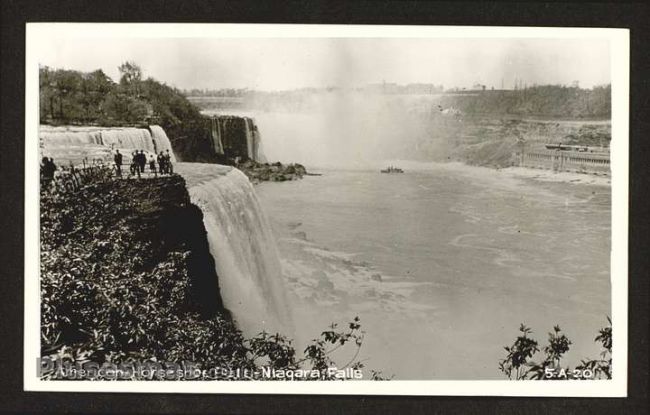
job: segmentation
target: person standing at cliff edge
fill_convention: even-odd
[[[117,177],[121,178],[122,174],[121,167],[123,159],[123,157],[119,150],[116,150],[116,154],[114,156],[114,162],[115,164]]]
[[[166,150],[165,159],[166,166],[168,174],[173,174],[173,166],[171,160],[171,156],[169,150]]]
[[[157,158],[158,163],[159,167],[159,172],[161,175],[164,174],[165,170],[165,157],[163,152],[161,151]]]
[[[153,173],[157,178],[156,160],[154,156],[155,155],[150,155],[149,164],[150,172]]]
[[[52,158],[43,157],[42,161],[41,170],[42,179],[44,187],[48,187],[54,178],[54,174],[57,168]]]
[[[140,150],[139,156],[138,159],[138,164],[140,169],[140,173],[144,173],[145,171],[145,167],[147,162],[146,155],[145,155],[143,150]]]
[[[132,153],[132,155],[130,169],[131,176],[137,174],[138,178],[140,178],[139,157],[137,150]]]

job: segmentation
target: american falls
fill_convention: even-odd
[[[172,162],[176,161],[170,141],[165,132],[160,126],[152,125],[148,128],[120,127],[70,126],[54,126],[41,125],[39,129],[39,142],[41,155],[54,158],[55,163],[62,165],[99,162],[110,163],[115,150],[120,150],[123,154],[127,163],[131,153],[136,150],[142,150],[149,154],[170,151]]]
[[[215,260],[221,293],[224,304],[231,313],[244,333],[250,336],[262,331],[287,333],[292,331],[292,323],[286,297],[286,290],[282,277],[282,272],[275,239],[250,182],[242,172],[234,168],[212,164],[188,163],[178,163],[177,170],[186,180],[192,202],[202,210],[211,253]]]

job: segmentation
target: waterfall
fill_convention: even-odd
[[[221,126],[218,116],[212,116],[210,119],[211,134],[213,151],[214,149],[215,154],[222,155],[224,154],[224,148],[221,137],[222,137]]]
[[[245,117],[246,125],[246,135],[249,152],[249,157],[255,161],[265,163],[266,159],[262,151],[261,146],[261,138],[258,127],[257,127],[254,118]]]
[[[204,223],[207,231],[210,250],[215,260],[221,295],[225,305],[233,314],[239,326],[245,334],[251,336],[263,330],[270,332],[284,332],[291,331],[291,320],[287,305],[279,258],[274,237],[249,180],[241,171],[223,166],[192,163],[179,163],[178,172],[186,178],[192,203],[200,207],[204,215]]]
[[[163,128],[157,125],[150,125],[149,128],[151,132],[152,137],[156,152],[160,153],[161,151],[166,152],[166,150],[169,150],[171,157],[171,161],[175,164],[177,160],[171,145],[171,143]]]
[[[247,154],[250,159],[256,160],[256,156],[254,152],[254,143],[253,128],[251,127],[252,121],[250,118],[246,117],[244,119],[244,132],[246,141],[247,149]]]
[[[109,129],[100,131],[101,142],[96,144],[102,144],[114,148],[137,150],[144,150],[151,153],[155,152],[155,149],[151,134],[147,129],[133,128],[124,128],[122,129]]]
[[[232,158],[239,156],[249,158],[258,162],[265,163],[266,159],[263,153],[261,145],[261,138],[254,119],[246,116],[220,115],[213,114],[209,117],[210,121],[210,134],[212,142],[212,148],[215,154],[222,155]]]
[[[266,163],[267,161],[266,157],[263,150],[259,129],[256,125],[254,120],[251,120],[254,127],[253,132],[253,144],[254,142],[253,150],[254,160],[261,163]]]
[[[39,138],[42,156],[53,157],[57,164],[80,164],[85,160],[89,162],[100,160],[106,163],[112,163],[112,150],[120,149],[124,156],[124,162],[129,163],[130,155],[133,150],[143,150],[147,153],[151,154],[169,149],[173,162],[177,161],[169,140],[163,129],[156,125],[150,126],[151,131],[145,128],[123,127],[116,127],[74,126],[56,127],[41,125],[39,129]]]

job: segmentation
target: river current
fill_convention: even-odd
[[[569,183],[548,183],[514,177],[505,172],[456,164],[429,164],[425,168],[409,169],[403,174],[380,174],[378,170],[314,170],[323,176],[309,176],[299,181],[258,185],[255,190],[276,234],[285,279],[289,287],[299,345],[316,337],[332,322],[344,322],[358,315],[366,334],[360,357],[366,366],[403,379],[503,379],[497,362],[506,355],[503,347],[515,340],[521,322],[532,328],[541,345],[545,345],[549,330],[557,323],[574,343],[565,364],[575,365],[581,358],[596,357],[600,350],[594,339],[600,327],[605,327],[610,310],[610,223],[611,208],[610,187]]]

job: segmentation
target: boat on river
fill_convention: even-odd
[[[403,172],[405,171],[400,168],[392,166],[387,167],[387,168],[380,171],[382,173],[390,173],[388,174],[397,173],[405,173]]]

